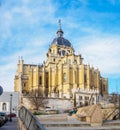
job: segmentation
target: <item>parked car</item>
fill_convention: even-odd
[[[8,117],[6,113],[4,112],[0,112],[0,115],[3,119],[5,124],[8,120]]]
[[[4,120],[0,115],[0,128],[3,124],[4,126]]]
[[[9,118],[11,114],[11,117],[16,117],[16,114],[15,113],[12,113],[7,115]]]

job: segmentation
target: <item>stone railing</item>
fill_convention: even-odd
[[[23,106],[19,109],[19,120],[20,130],[47,130],[41,125],[43,124],[40,124],[39,120],[27,109]]]
[[[84,93],[93,94],[97,94],[95,93],[99,94],[99,90],[93,89],[84,89],[76,88],[78,89],[73,89],[73,92],[80,93]]]

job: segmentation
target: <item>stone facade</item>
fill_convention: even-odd
[[[30,92],[31,91],[37,90],[38,94],[42,92],[43,96],[53,98],[62,98],[73,99],[77,98],[77,100],[83,100],[81,101],[84,105],[86,100],[90,100],[91,97],[93,97],[93,103],[97,103],[96,102],[99,97],[99,96],[106,97],[108,94],[108,79],[102,77],[99,70],[92,67],[83,63],[83,59],[81,55],[76,55],[71,43],[63,37],[63,32],[61,28],[57,30],[57,38],[54,39],[51,44],[47,53],[47,60],[41,65],[25,64],[23,58],[19,59],[14,81],[14,88],[15,92],[19,92],[22,94],[26,94]],[[77,103],[80,104],[80,102]],[[88,105],[88,101],[87,102]]]

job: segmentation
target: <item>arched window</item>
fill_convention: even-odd
[[[84,74],[84,81],[86,84],[87,80],[87,76],[88,75]]]
[[[85,101],[85,106],[88,106],[88,101]]]
[[[75,58],[74,63],[77,64],[77,60]]]
[[[69,58],[68,63],[71,64],[71,59],[70,60]]]
[[[82,96],[79,96],[79,100],[82,100]]]
[[[103,84],[103,91],[105,92],[106,91],[105,84]]]
[[[63,82],[66,82],[66,73],[64,73],[63,76]]]
[[[53,50],[53,54],[55,54],[55,50]]]
[[[5,111],[6,111],[7,107],[7,105],[8,104],[4,103],[2,105],[2,110]]]
[[[46,87],[47,89],[49,85],[49,81],[48,83],[49,79],[49,74],[50,73],[46,72]]]
[[[77,73],[78,72],[74,71],[75,83],[77,83]]]
[[[41,86],[42,82],[42,77],[40,75],[39,79],[39,83]]]
[[[55,62],[55,58],[53,58],[53,62]]]
[[[26,82],[25,83],[24,81],[23,86],[26,87]]]

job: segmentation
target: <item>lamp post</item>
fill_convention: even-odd
[[[76,107],[76,92],[74,92],[74,107]]]
[[[118,98],[119,98],[119,121],[120,119],[120,94]]]
[[[10,120],[8,121],[12,121],[12,115],[11,117],[12,111],[12,96],[14,95],[10,94]]]

